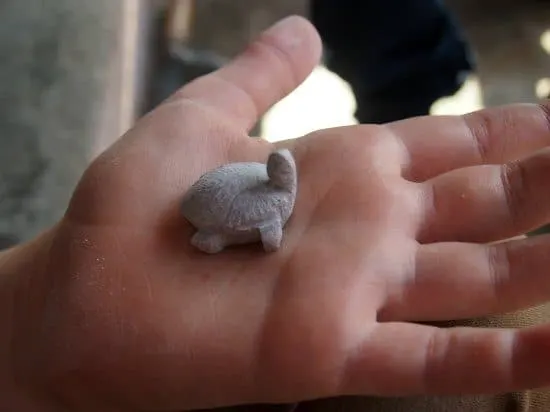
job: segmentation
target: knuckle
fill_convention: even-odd
[[[450,358],[449,353],[452,345],[451,334],[446,330],[434,328],[427,345],[426,346],[426,350],[424,364],[424,371],[423,375],[424,387],[426,390],[433,391],[445,385],[444,384],[441,379],[446,376],[448,372],[447,360]]]
[[[356,137],[354,148],[354,153],[360,155],[367,164],[371,165],[382,172],[394,172],[395,175],[400,174],[403,166],[408,160],[408,154],[406,147],[398,136],[390,129],[385,126],[375,125],[363,125],[360,132]]]
[[[474,146],[479,156],[480,163],[483,164],[487,163],[491,158],[490,136],[494,134],[495,130],[495,121],[493,116],[486,111],[482,110],[465,115],[463,118],[468,131],[473,141]]]
[[[501,182],[509,216],[512,226],[519,233],[532,228],[524,228],[526,220],[532,224],[538,224],[548,216],[548,204],[550,204],[550,197],[546,189],[548,178],[547,178],[550,173],[550,149],[545,149],[528,158],[509,163],[505,165],[501,166]]]
[[[541,111],[544,118],[545,123],[548,130],[549,132],[550,130],[550,97],[549,95],[549,99],[539,104],[539,107]]]
[[[531,192],[529,174],[528,169],[524,162],[514,162],[501,166],[501,180],[509,217],[514,228],[518,227],[522,217],[525,212],[526,199],[530,197]]]
[[[491,288],[494,307],[499,308],[506,301],[505,297],[506,287],[509,283],[510,263],[511,265],[509,251],[507,244],[494,244],[487,247],[486,251],[487,255],[486,260],[487,264],[488,280]]]

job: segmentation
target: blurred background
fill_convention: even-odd
[[[212,71],[241,50],[254,36],[277,20],[291,14],[305,15],[318,25],[327,49],[322,63],[299,89],[272,108],[257,126],[255,134],[272,141],[300,136],[316,129],[361,122],[382,122],[429,112],[433,114],[460,114],[488,106],[517,102],[532,102],[550,95],[550,0],[449,0],[445,2],[421,0],[347,1],[266,0],[3,0],[0,4],[0,247],[28,239],[60,218],[78,179],[90,160],[131,126],[136,119],[193,78]]]

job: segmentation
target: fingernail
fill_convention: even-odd
[[[265,31],[264,34],[274,39],[283,47],[288,48],[292,48],[296,47],[304,41],[304,18],[296,15],[292,15],[281,20],[276,23]]]

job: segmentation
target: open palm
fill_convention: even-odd
[[[143,120],[90,166],[76,191],[65,218],[47,237],[47,263],[35,283],[42,286],[36,329],[23,332],[34,344],[26,361],[34,376],[41,376],[65,402],[105,410],[172,410],[258,402],[287,402],[345,394],[400,395],[422,393],[496,392],[545,384],[550,380],[548,369],[534,369],[537,364],[550,361],[550,327],[523,330],[437,329],[424,322],[487,315],[539,303],[550,298],[548,237],[489,243],[518,235],[545,222],[550,215],[550,193],[545,186],[550,170],[550,152],[544,150],[522,161],[517,160],[549,144],[548,110],[538,106],[517,106],[488,110],[461,117],[420,118],[384,126],[359,126],[331,129],[280,144],[291,149],[298,165],[299,183],[295,211],[287,226],[281,249],[268,255],[257,246],[231,248],[217,255],[201,254],[188,244],[194,229],[177,212],[183,194],[202,173],[231,161],[264,161],[274,145],[246,136],[258,116],[306,77],[319,58],[320,42],[314,30],[303,19],[293,18],[265,34],[225,69],[191,83]]]

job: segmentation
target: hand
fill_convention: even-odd
[[[353,126],[322,131],[280,144],[293,150],[299,170],[298,199],[279,252],[265,255],[258,246],[234,248],[212,256],[199,253],[188,244],[193,230],[177,212],[182,195],[203,172],[230,161],[264,161],[274,146],[246,135],[261,113],[299,84],[317,63],[321,46],[317,34],[305,20],[293,17],[265,34],[224,69],[191,83],[139,123],[92,164],[83,177],[64,219],[33,247],[32,268],[19,276],[12,337],[13,369],[18,379],[79,410],[173,410],[259,402],[292,402],[311,398],[349,394],[393,395],[506,391],[549,383],[549,369],[541,366],[550,362],[550,329],[548,325],[522,330],[444,329],[413,323],[486,315],[532,305],[549,299],[550,238],[544,236],[489,245],[485,243],[515,236],[544,223],[550,216],[550,149],[534,152],[550,144],[549,106],[523,105],[485,110],[462,117],[435,117],[414,119],[383,126]]]

